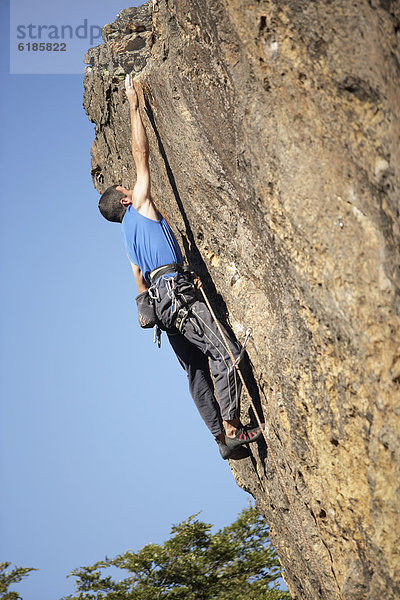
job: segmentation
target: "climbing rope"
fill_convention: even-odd
[[[253,410],[267,446],[270,455],[274,464],[281,484],[300,531],[310,559],[314,567],[320,586],[323,597],[326,599],[328,598],[326,589],[322,581],[322,577],[313,552],[309,544],[303,527],[292,499],[287,486],[284,480],[283,475],[271,446],[264,428],[262,424],[250,393],[244,379],[239,367],[240,360],[235,360],[232,352],[227,342],[226,337],[220,324],[218,319],[217,319],[203,287],[202,283],[199,279],[198,285],[207,306],[217,326],[233,364],[233,367],[237,369],[240,378],[249,398],[250,404]],[[251,333],[247,329],[246,334],[246,341]]]

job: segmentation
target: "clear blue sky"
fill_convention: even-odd
[[[65,577],[70,570],[151,542],[160,542],[168,537],[171,525],[200,510],[204,520],[220,527],[232,522],[250,497],[238,488],[226,462],[221,460],[216,445],[198,415],[187,390],[186,377],[166,342],[160,351],[153,346],[152,333],[138,328],[134,298],[136,291],[119,226],[103,221],[97,210],[98,195],[90,178],[90,147],[95,133],[82,108],[83,75],[10,75],[8,47],[9,3],[0,0],[2,37],[1,68],[1,271],[1,433],[0,560],[40,569],[16,587],[25,600],[54,600],[73,591],[73,580]],[[101,24],[113,21],[119,9],[130,4],[97,1]]]

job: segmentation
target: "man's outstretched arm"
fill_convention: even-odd
[[[140,115],[138,96],[134,86],[133,80],[131,75],[127,75],[125,79],[125,87],[130,109],[131,133],[131,147],[136,169],[137,179],[133,191],[132,199],[134,207],[147,217],[156,220],[160,217],[153,204],[151,198],[151,185],[149,161],[149,147],[147,135]],[[126,192],[125,188],[120,187],[121,191]]]

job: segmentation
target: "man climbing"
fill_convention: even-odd
[[[129,102],[132,139],[132,154],[135,162],[137,179],[133,190],[116,185],[109,187],[100,198],[99,210],[107,220],[122,223],[125,244],[140,297],[148,300],[162,329],[166,331],[170,343],[180,363],[187,373],[190,392],[203,420],[216,440],[223,458],[239,458],[247,453],[243,445],[257,440],[262,434],[259,427],[251,428],[240,423],[238,414],[241,383],[231,357],[238,361],[241,349],[226,331],[221,335],[221,324],[217,325],[205,303],[198,298],[195,282],[188,267],[184,267],[182,254],[176,239],[169,226],[157,209],[151,196],[148,138],[139,111],[139,101],[131,75],[126,75],[125,90]],[[218,403],[214,394],[210,371],[213,376]]]

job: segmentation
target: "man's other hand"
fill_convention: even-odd
[[[134,86],[133,77],[129,74],[127,74],[125,78],[125,88],[127,97],[130,104],[132,108],[137,109],[139,104],[138,96]]]
[[[202,286],[202,283],[200,277],[197,273],[193,272],[192,273],[192,280],[194,285],[199,291]]]

